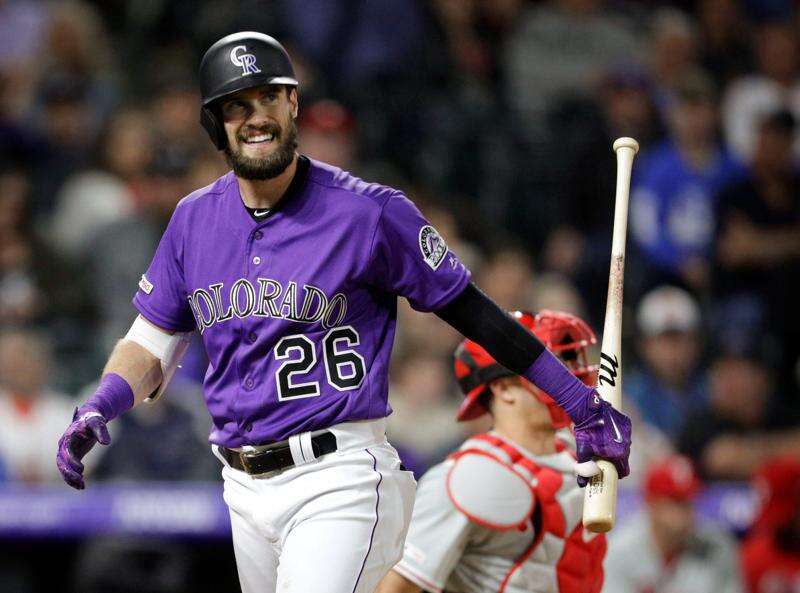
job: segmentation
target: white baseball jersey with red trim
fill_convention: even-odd
[[[583,492],[576,484],[573,455],[560,445],[556,454],[534,456],[494,431],[468,439],[456,453],[430,470],[420,481],[403,558],[393,569],[429,592],[484,593],[491,591],[503,593],[598,593],[602,587],[603,575],[602,564],[606,549],[605,536],[588,533],[581,524]],[[526,498],[520,486],[525,483],[532,494]]]

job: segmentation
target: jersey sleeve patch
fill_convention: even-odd
[[[138,285],[143,292],[148,295],[152,292],[153,288],[153,284],[148,280],[145,274],[142,274],[141,278]]]
[[[445,241],[435,228],[429,225],[424,225],[419,232],[419,246],[425,262],[432,270],[437,270],[444,259],[448,249]]]
[[[534,510],[535,499],[532,487],[523,476],[497,458],[483,451],[474,451],[461,455],[449,471],[446,484],[448,496],[455,507],[473,522],[490,529],[504,531],[515,529],[524,530]]]

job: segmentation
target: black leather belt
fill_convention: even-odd
[[[295,466],[288,441],[282,441],[271,445],[266,450],[255,452],[242,452],[218,446],[219,452],[232,468],[251,474],[256,475],[285,469]],[[311,438],[312,449],[316,458],[337,451],[337,444],[335,436],[332,432],[324,432]]]

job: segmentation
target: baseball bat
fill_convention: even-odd
[[[639,148],[637,141],[627,137],[621,137],[614,142],[613,147],[617,157],[617,174],[611,260],[605,318],[601,350],[601,357],[597,388],[599,395],[617,409],[621,407],[622,378],[621,333],[626,235],[631,175],[633,160]],[[603,533],[612,529],[615,523],[618,475],[614,466],[606,460],[596,460],[602,472],[591,478],[584,490],[583,524],[590,532]]]

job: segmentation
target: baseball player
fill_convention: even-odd
[[[223,464],[224,497],[230,509],[234,547],[242,591],[249,592],[345,593],[370,592],[401,556],[416,484],[386,440],[387,372],[395,329],[397,296],[404,296],[416,310],[431,311],[486,348],[497,360],[551,394],[576,423],[581,456],[608,458],[626,476],[630,437],[630,421],[572,375],[563,364],[470,282],[470,274],[437,232],[399,190],[365,182],[340,169],[297,154],[298,83],[288,54],[275,38],[245,31],[224,37],[209,48],[200,63],[201,121],[216,147],[224,152],[233,171],[184,198],[178,205],[132,301],[140,315],[110,355],[96,393],[77,410],[59,445],[58,466],[70,486],[84,488],[82,459],[96,442],[108,444],[107,423],[134,405],[162,395],[194,331],[199,332],[210,360],[203,392],[212,419],[211,448]]]
[[[570,419],[552,398],[523,378],[500,365],[483,347],[468,339],[460,344],[455,354],[455,373],[466,397],[457,415],[459,421],[471,420],[489,412],[493,417],[493,431],[469,438],[454,455],[429,470],[421,480],[403,558],[383,580],[377,593],[409,593],[450,591],[464,593],[508,592],[597,593],[603,584],[602,562],[606,549],[605,537],[584,531],[581,519],[584,492],[575,484],[576,471],[591,476],[593,461],[578,465],[571,450]],[[544,310],[534,317],[531,313],[515,312],[513,316],[565,362],[575,376],[589,384],[595,384],[597,367],[587,365],[587,347],[597,341],[593,332],[581,319],[567,313]]]
[[[606,563],[606,578],[602,593],[742,593],[743,589],[737,555],[737,543],[731,534],[710,522],[697,520],[695,513],[696,498],[703,487],[690,459],[679,455],[670,454],[658,460],[648,468],[643,485],[644,507],[628,520],[611,538]]]

